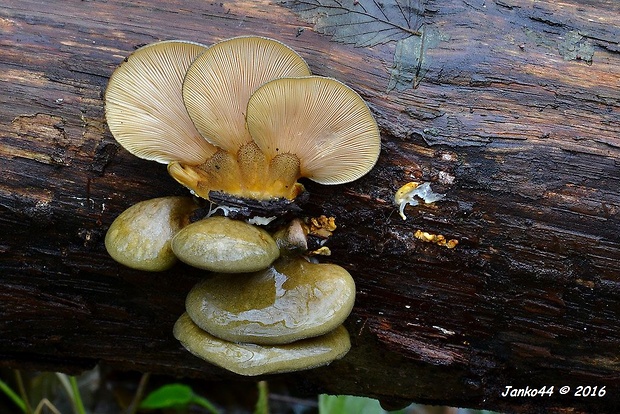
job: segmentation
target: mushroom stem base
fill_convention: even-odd
[[[289,153],[279,154],[269,160],[254,142],[248,142],[240,147],[236,154],[220,149],[202,164],[198,165],[189,165],[178,162],[173,162],[168,165],[168,172],[174,179],[194,192],[198,196],[209,200],[209,192],[217,191],[226,193],[243,198],[262,200],[268,200],[278,198],[293,199],[303,190],[303,186],[297,183],[297,179],[301,176],[300,169],[300,161],[298,157]]]

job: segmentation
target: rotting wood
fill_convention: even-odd
[[[101,97],[110,73],[136,45],[180,37],[208,44],[244,33],[272,36],[288,44],[305,57],[314,73],[338,78],[357,90],[369,103],[382,129],[383,149],[378,165],[369,175],[349,185],[330,187],[306,183],[311,194],[308,213],[335,216],[339,227],[330,241],[331,260],[349,269],[359,288],[356,306],[347,324],[354,344],[350,355],[328,367],[287,376],[318,391],[372,396],[392,405],[409,401],[525,412],[614,412],[619,407],[620,285],[620,30],[620,6],[611,1],[565,1],[427,2],[424,23],[443,34],[442,41],[426,51],[427,69],[417,88],[387,92],[395,44],[360,49],[332,42],[275,1],[206,2],[41,2],[8,0],[0,10],[0,224],[0,359],[3,366],[76,371],[103,361],[121,368],[229,380],[235,377],[198,360],[182,350],[171,334],[172,323],[182,311],[185,295],[201,273],[181,265],[159,275],[125,269],[107,257],[102,238],[113,219],[131,204],[153,197],[185,193],[158,164],[139,160],[118,147],[105,126]],[[391,200],[396,189],[411,180],[429,181],[447,199],[430,206],[406,207],[407,221],[402,220]],[[556,386],[553,397],[509,398],[500,396],[506,387]],[[454,250],[415,239],[417,229],[460,241]],[[578,385],[606,387],[605,397],[578,398],[573,395]],[[561,385],[572,386],[571,394],[559,396]]]

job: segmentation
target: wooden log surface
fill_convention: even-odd
[[[319,392],[367,395],[394,406],[407,401],[523,412],[615,412],[620,404],[620,43],[620,5],[613,0],[569,1],[482,0],[423,2],[419,22],[438,36],[437,41],[422,51],[411,87],[404,83],[393,89],[397,41],[362,48],[336,42],[279,2],[250,0],[230,2],[180,1],[61,1],[4,0],[0,14],[0,366],[76,371],[103,361],[119,368],[229,381],[238,377],[198,360],[183,350],[171,335],[172,324],[183,310],[185,295],[202,273],[183,265],[155,274],[131,270],[114,262],[105,251],[102,238],[115,216],[136,202],[159,196],[185,194],[160,164],[139,160],[118,146],[105,125],[102,95],[111,72],[136,46],[164,39],[188,39],[208,44],[237,35],[256,34],[278,38],[299,52],[316,74],[338,78],[359,92],[370,105],[382,131],[382,152],[375,170],[354,183],[334,187],[304,182],[311,193],[307,214],[335,216],[339,227],[330,241],[331,261],[346,267],[357,283],[357,302],[347,324],[354,345],[349,355],[327,367],[283,377]],[[411,180],[428,181],[447,198],[431,206],[406,207],[407,221],[401,219],[392,201],[395,190]],[[553,396],[503,397],[506,387],[555,387]],[[453,250],[414,238],[417,229],[459,240]],[[574,395],[579,386],[605,388],[605,395],[585,398]],[[558,393],[561,386],[572,387],[566,396]]]

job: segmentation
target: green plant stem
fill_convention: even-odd
[[[26,391],[21,373],[19,370],[14,370],[15,375],[18,388],[21,398],[24,403],[26,408],[25,413],[30,414],[33,412],[27,396]]]
[[[86,414],[86,412],[82,401],[80,392],[78,386],[76,377],[72,376],[69,377],[73,396],[73,400],[77,414]]]
[[[269,414],[268,388],[268,385],[266,381],[259,381],[257,385],[258,389],[258,398],[255,409],[254,414]]]
[[[19,407],[22,412],[26,413],[26,405],[23,399],[19,397],[19,395],[12,390],[5,382],[0,379],[0,390]]]
[[[134,414],[136,413],[144,394],[147,385],[150,377],[150,373],[145,373],[141,376],[136,392],[132,401],[127,409],[127,414]]]

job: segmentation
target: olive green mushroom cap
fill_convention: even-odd
[[[189,293],[186,300],[186,311],[193,321],[202,329],[217,337],[234,342],[248,342],[266,345],[290,343],[301,339],[325,334],[344,322],[353,308],[355,296],[355,284],[350,274],[343,268],[334,264],[322,264],[310,263],[302,258],[277,260],[271,268],[249,274],[217,274],[197,284]]]
[[[191,198],[187,197],[161,197],[140,202],[130,207],[119,215],[110,226],[105,236],[105,245],[108,252],[113,259],[126,266],[140,270],[153,271],[163,271],[173,266],[177,259],[171,248],[170,243],[173,237],[188,221],[188,216],[196,207]]]
[[[264,230],[256,226],[241,221],[219,216],[214,216],[191,224],[179,231],[172,241],[171,246],[176,256],[182,261],[192,266],[211,271],[228,273],[251,272],[266,268],[279,256],[280,252],[274,239]]]
[[[202,330],[191,320],[187,314],[183,314],[174,325],[174,335],[188,351],[202,359],[238,374],[248,376],[296,371],[319,367],[341,358],[349,351],[351,345],[349,335],[345,328],[340,326],[326,335],[311,338],[285,345],[273,346],[263,346],[254,344],[229,342],[215,337]]]
[[[216,148],[205,140],[198,132],[188,114],[183,101],[182,92],[182,82],[189,66],[195,59],[207,50],[206,46],[192,42],[175,40],[159,42],[147,45],[133,52],[111,75],[105,94],[105,109],[108,126],[116,140],[131,153],[141,158],[166,163],[177,161],[195,165],[200,164],[216,152]]]

